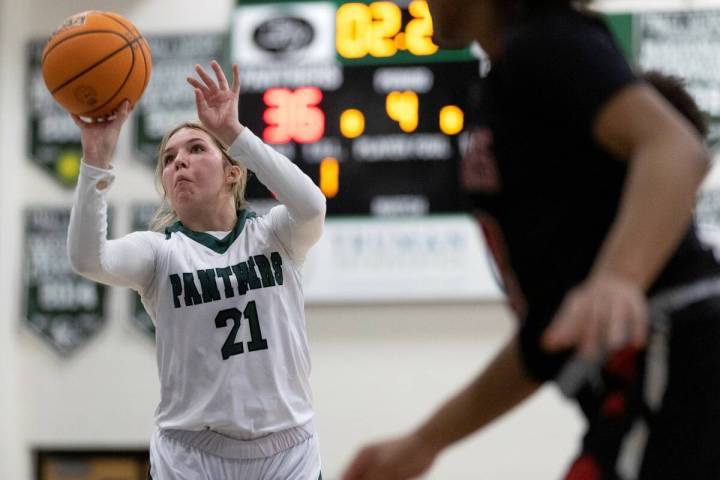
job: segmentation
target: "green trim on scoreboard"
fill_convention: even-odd
[[[336,55],[338,62],[345,66],[376,65],[420,64],[429,63],[452,62],[460,62],[477,60],[470,52],[468,48],[460,50],[453,50],[439,49],[436,53],[431,55],[417,56],[405,51],[400,51],[390,57],[383,58],[368,56],[356,59],[349,59]]]

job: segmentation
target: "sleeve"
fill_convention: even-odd
[[[271,191],[282,204],[272,209],[269,214],[273,231],[296,263],[302,264],[308,251],[319,239],[322,233],[326,209],[325,197],[312,180],[287,158],[264,143],[247,128],[244,128],[229,150],[230,155],[249,169],[253,171],[260,181]]]
[[[637,78],[602,20],[589,14],[574,13],[550,15],[537,20],[522,34],[510,42],[506,53],[508,76],[507,80],[515,85],[514,91],[522,91],[528,102],[537,105],[538,111],[530,113],[558,118],[558,124],[568,127],[570,131],[590,133],[597,115],[605,104],[625,87],[636,82]]]
[[[91,280],[114,286],[129,287],[141,292],[146,290],[154,277],[155,267],[155,238],[158,234],[151,232],[135,232],[116,240],[107,240],[107,209],[106,194],[115,177],[111,171],[98,168],[82,163],[69,223],[67,246],[70,263],[76,272]]]

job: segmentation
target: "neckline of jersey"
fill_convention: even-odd
[[[203,245],[219,254],[224,254],[241,233],[247,220],[256,217],[255,212],[243,209],[237,212],[237,222],[231,231],[223,238],[219,239],[208,233],[194,231],[184,226],[179,220],[165,229],[166,240],[170,238],[172,233],[180,232],[189,238]]]

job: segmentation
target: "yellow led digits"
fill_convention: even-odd
[[[462,131],[464,124],[464,115],[462,110],[458,107],[454,105],[447,105],[440,110],[439,117],[439,127],[442,132],[447,135],[454,135]]]
[[[371,11],[367,5],[359,3],[345,3],[336,11],[336,47],[338,54],[345,58],[351,59],[365,57],[368,53],[368,40],[370,26],[372,19]]]
[[[407,37],[406,42],[408,50],[415,55],[421,56],[434,54],[438,50],[438,46],[433,43],[431,37],[433,33],[433,27],[430,12],[426,1],[422,0],[414,0],[409,3],[408,9],[409,13],[414,17],[408,24],[406,28],[406,33]]]
[[[412,0],[408,6],[408,11],[412,18],[402,32],[402,10],[395,3],[387,1],[372,2],[368,5],[361,3],[347,3],[340,6],[336,13],[336,48],[339,55],[345,58],[352,59],[362,58],[368,55],[379,58],[392,56],[399,50],[407,50],[411,53],[418,56],[434,54],[439,48],[432,41],[431,37],[433,30],[429,9],[425,0]]]
[[[372,14],[373,21],[371,29],[372,34],[369,40],[369,54],[375,57],[388,57],[393,55],[398,51],[393,38],[401,29],[402,12],[395,3],[382,1],[384,2],[372,2],[369,7]]]
[[[412,91],[406,91],[402,92],[396,91],[391,91],[386,98],[386,111],[390,118],[398,122],[402,130],[407,133],[413,132],[418,127],[418,111],[419,103],[417,94]]]
[[[355,138],[359,136],[364,132],[365,126],[365,119],[363,113],[356,109],[349,109],[344,111],[343,111],[340,117],[340,130],[342,135],[347,138]]]
[[[332,157],[325,157],[320,164],[320,177],[319,186],[326,198],[332,198],[336,196],[339,190],[339,164],[338,160]]]

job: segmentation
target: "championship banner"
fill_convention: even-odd
[[[30,41],[28,45],[28,63],[27,67],[28,77],[27,85],[28,113],[28,136],[29,156],[32,162],[58,181],[64,186],[70,188],[74,187],[78,176],[82,149],[80,141],[80,132],[68,113],[57,104],[47,89],[43,79],[41,67],[42,53],[47,39]]]
[[[159,143],[167,132],[181,122],[197,120],[197,116],[193,88],[187,83],[186,78],[194,75],[194,65],[199,64],[208,70],[210,62],[214,59],[224,64],[223,59],[227,35],[220,33],[192,33],[188,34],[145,36],[152,50],[153,64],[152,77],[135,113],[133,120],[135,128],[134,141],[138,159],[154,170]]]
[[[149,336],[154,338],[155,332],[154,324],[143,306],[140,295],[136,292],[130,289],[131,303],[131,320],[134,325]],[[133,205],[132,210],[131,225],[132,231],[144,231],[148,230],[148,225],[156,209],[155,205],[142,204],[144,205]]]
[[[67,255],[66,240],[71,209],[55,208],[31,208],[25,214],[25,257],[24,273],[25,309],[24,322],[62,355],[69,355],[89,341],[105,324],[106,287],[79,276],[72,269]]]

